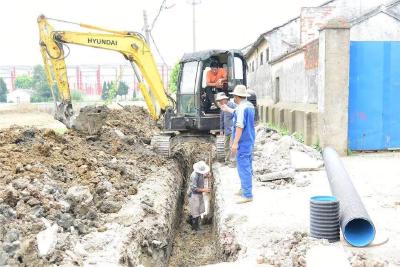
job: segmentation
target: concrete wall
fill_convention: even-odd
[[[400,5],[395,5],[390,8],[389,9],[390,11],[399,16],[400,16]]]
[[[302,48],[292,55],[275,62],[272,62],[271,67],[271,73],[273,93],[272,98],[284,102],[311,104],[317,104],[317,79],[318,57],[318,42],[314,42]],[[277,86],[277,77],[279,77],[279,98],[277,98],[275,89]]]
[[[274,89],[273,99],[280,102],[305,103],[308,94],[306,87],[306,80],[304,64],[304,52],[300,50],[300,52],[290,57],[285,60],[273,64],[271,69],[272,73],[272,78],[273,88],[279,87],[279,91],[279,95],[275,95],[278,93]],[[279,86],[277,83],[279,78]]]
[[[355,25],[351,28],[351,41],[400,41],[400,22],[392,17],[384,13],[380,13],[362,22]]]
[[[300,31],[301,45],[304,45],[318,38],[319,34],[319,29],[330,19],[336,16],[336,6],[324,6],[322,7],[304,7],[301,9],[300,20],[301,20],[300,27],[301,27]]]
[[[348,21],[352,20],[354,18],[359,17],[378,6],[385,4],[392,3],[394,0],[337,0],[333,2],[326,5],[327,6],[334,6],[336,9],[335,13],[335,17],[339,17],[344,19]]]
[[[350,32],[348,24],[337,21],[327,26],[320,34],[319,43],[319,51],[318,92],[319,99],[318,104],[318,127],[319,139],[321,147],[331,146],[341,155],[347,154],[348,122],[349,62],[350,57],[349,52]]]
[[[270,97],[272,93],[271,75],[270,66],[267,61],[266,51],[269,47],[267,42],[265,41],[260,43],[260,44],[254,51],[247,59],[248,65],[251,66],[254,64],[254,72],[250,66],[249,68],[247,80],[248,82],[248,88],[255,91],[259,99],[259,103],[264,103],[272,101]],[[260,65],[260,58],[261,52],[263,55],[263,61]]]
[[[272,93],[271,74],[270,65],[266,63],[261,66],[254,72],[248,74],[248,88],[253,90],[255,91],[259,101],[257,102],[262,103],[268,103],[272,101]]]
[[[283,26],[274,30],[270,32],[266,35],[270,48],[270,55],[272,61],[282,55],[294,50],[299,46],[300,42],[300,17],[289,22]]]

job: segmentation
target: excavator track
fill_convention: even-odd
[[[225,149],[225,137],[222,135],[217,135],[215,139],[216,154],[217,160],[222,161],[224,160],[226,156]]]
[[[166,157],[170,157],[171,155],[171,136],[169,135],[156,135],[152,138],[151,142],[151,146],[152,144],[154,150],[158,153]]]

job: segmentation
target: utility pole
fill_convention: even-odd
[[[193,34],[193,52],[197,51],[196,50],[196,27],[195,10],[195,6],[201,3],[201,0],[192,0],[189,2],[192,6],[192,13],[193,19],[192,24],[193,30],[192,28]]]
[[[143,10],[144,26],[145,37],[148,44],[150,44],[150,31],[148,23],[147,13],[146,10]]]

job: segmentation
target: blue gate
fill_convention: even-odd
[[[349,148],[352,150],[379,150],[400,148],[400,42],[366,42],[350,42],[350,49],[349,112],[349,126],[348,131]]]

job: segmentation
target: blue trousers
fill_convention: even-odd
[[[243,196],[247,198],[251,198],[253,197],[252,190],[252,178],[253,174],[252,161],[252,153],[250,152],[241,152],[239,150],[236,157],[237,161],[237,168],[241,183],[241,187]]]

